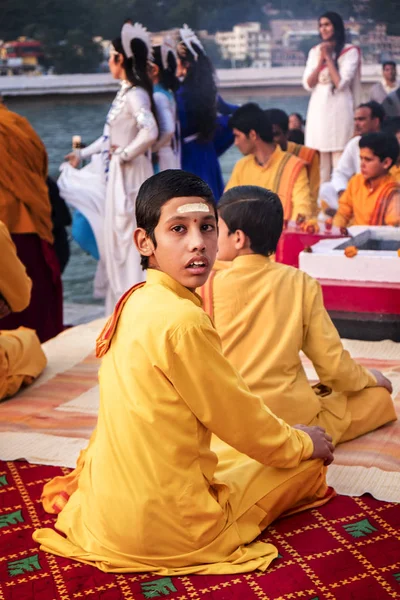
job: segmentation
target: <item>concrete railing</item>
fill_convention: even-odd
[[[6,76],[0,77],[0,92],[3,96],[70,95],[82,94],[115,93],[118,88],[118,84],[108,72],[98,74],[49,75],[35,76]],[[261,69],[252,68],[234,69],[223,69],[217,70],[218,85],[220,89],[233,92],[239,90],[253,91],[272,90],[276,92],[285,88],[291,88],[291,92],[302,89],[301,78],[305,67],[276,67]],[[381,75],[381,65],[364,65],[362,71],[362,82],[368,87],[379,80]]]

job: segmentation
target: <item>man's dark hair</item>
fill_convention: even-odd
[[[371,101],[365,103],[361,103],[357,108],[366,108],[370,110],[371,112],[371,118],[378,118],[381,126],[385,118],[385,112],[381,104],[375,101],[371,100]]]
[[[193,174],[181,170],[169,169],[152,176],[145,181],[140,187],[136,201],[136,215],[137,227],[143,228],[156,247],[157,245],[154,233],[160,218],[162,206],[172,198],[193,196],[203,198],[207,203],[211,205],[217,219],[217,210],[216,203],[211,188],[199,177]],[[149,257],[141,256],[141,263],[143,270],[147,269],[149,265]]]
[[[229,126],[233,129],[237,129],[242,132],[247,136],[251,130],[254,130],[263,141],[267,143],[273,143],[273,133],[272,126],[265,112],[255,103],[247,103],[238,108],[230,118],[229,121]]]
[[[391,60],[387,60],[389,61],[384,61],[382,65],[382,69],[383,69],[387,66],[394,66],[392,67],[396,68],[396,62]]]
[[[218,208],[221,217],[225,222],[231,234],[238,230],[243,231],[250,241],[251,251],[266,256],[274,255],[283,227],[283,208],[279,196],[268,189],[256,186],[246,185],[232,188],[225,192],[221,198]]]
[[[289,127],[289,118],[286,112],[280,109],[275,108],[271,108],[264,111],[270,121],[271,125],[279,126],[283,133],[287,134]]]
[[[305,138],[304,133],[302,130],[298,129],[292,129],[288,131],[287,140],[291,141],[297,144],[304,145]]]
[[[390,117],[385,120],[383,126],[382,130],[386,133],[390,134],[395,135],[399,132],[400,132],[400,116],[396,117]]]
[[[359,148],[368,148],[379,158],[381,162],[386,158],[390,158],[393,166],[396,163],[399,153],[400,148],[397,139],[393,134],[382,132],[378,132],[376,133],[370,133],[362,136],[359,142]]]

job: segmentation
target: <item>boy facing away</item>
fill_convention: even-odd
[[[334,226],[345,227],[349,224],[379,226],[385,225],[400,226],[400,185],[389,171],[396,165],[399,154],[399,143],[394,135],[382,132],[363,135],[359,142],[360,151],[361,173],[353,176],[339,201],[339,207],[333,221]]]
[[[290,424],[300,423],[323,426],[333,438],[335,444],[361,435],[397,418],[390,395],[392,384],[378,371],[370,371],[355,362],[343,347],[339,336],[324,306],[321,288],[317,281],[298,269],[270,261],[269,256],[274,253],[282,230],[283,218],[281,202],[274,192],[254,186],[240,186],[225,192],[219,203],[219,259],[232,262],[216,262],[211,276],[201,291],[205,309],[212,317],[220,337],[224,354],[238,370],[254,394],[258,395],[275,414]],[[322,385],[314,390],[308,381],[300,359],[300,350],[312,361]]]
[[[209,187],[195,175],[176,170],[167,170],[148,179],[141,187],[136,202],[137,227],[133,237],[147,269],[147,282],[131,289],[120,300],[98,340],[98,355],[103,357],[99,375],[100,405],[97,428],[84,457],[75,490],[58,516],[56,527],[62,535],[50,529],[36,530],[34,537],[44,550],[94,565],[104,571],[125,572],[153,571],[163,575],[194,573],[234,573],[266,568],[277,555],[277,550],[269,543],[253,541],[268,524],[283,513],[296,511],[326,502],[332,492],[326,487],[324,466],[333,460],[331,439],[321,428],[291,427],[273,415],[258,396],[254,395],[222,353],[219,337],[195,292],[206,280],[214,262],[217,249],[217,217],[215,200]],[[229,461],[209,450],[212,432],[224,441],[229,452]]]

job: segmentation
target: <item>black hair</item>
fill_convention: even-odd
[[[152,112],[157,122],[157,116],[153,96],[153,85],[148,73],[147,65],[148,57],[148,52],[146,44],[141,39],[135,38],[131,41],[131,49],[134,57],[129,58],[127,57],[123,48],[121,37],[117,37],[112,41],[112,45],[116,52],[122,55],[123,58],[122,65],[126,73],[127,79],[133,86],[137,86],[142,88],[149,94]],[[114,62],[118,62],[119,58],[118,56],[114,56]]]
[[[249,185],[234,187],[225,192],[221,198],[218,207],[220,215],[226,224],[231,234],[240,229],[250,239],[250,247],[253,252],[266,256],[270,256],[276,252],[277,245],[283,229],[283,208],[279,196],[275,193],[265,188]]]
[[[398,117],[390,117],[385,120],[383,124],[383,131],[386,133],[390,134],[395,135],[400,132],[400,116],[396,116]]]
[[[304,145],[305,138],[304,133],[302,130],[298,129],[292,129],[288,131],[287,140],[291,141],[297,144]]]
[[[254,130],[265,143],[273,143],[273,131],[272,126],[265,112],[255,103],[247,103],[238,108],[229,119],[229,125],[232,129],[236,129],[248,135],[251,130]]]
[[[362,103],[356,108],[368,108],[371,112],[371,118],[378,118],[381,126],[385,118],[385,113],[384,109],[381,104],[373,100],[368,102],[364,103]]]
[[[196,175],[185,171],[173,169],[168,169],[150,177],[140,187],[136,201],[136,206],[135,210],[136,214],[137,227],[144,229],[156,248],[157,245],[154,233],[160,218],[162,206],[170,200],[177,197],[194,196],[202,198],[213,207],[216,218],[218,218],[216,202],[211,189],[206,182]],[[149,265],[149,259],[145,256],[141,256],[141,263],[143,270],[147,269]]]
[[[392,67],[396,68],[396,62],[391,60],[386,60],[388,61],[384,61],[382,65],[382,69],[383,69],[387,66],[394,66]]]
[[[187,73],[182,85],[182,97],[184,104],[185,110],[188,116],[188,120],[194,124],[195,129],[198,134],[198,141],[203,142],[207,142],[213,139],[214,133],[216,128],[217,112],[217,88],[215,78],[214,68],[210,60],[205,53],[196,43],[192,43],[193,50],[197,53],[197,59],[185,45],[182,41],[178,48],[179,57],[182,62],[187,68]]]
[[[328,11],[320,16],[318,22],[323,18],[328,19],[332,24],[334,29],[335,51],[335,63],[337,69],[338,67],[338,58],[344,47],[346,42],[346,35],[344,23],[342,17],[337,13],[332,11]]]
[[[161,46],[153,46],[153,62],[158,66],[159,70],[160,85],[166,90],[170,90],[174,92],[178,89],[179,85],[179,81],[176,75],[177,62],[173,52],[168,52],[167,57],[167,68],[164,67],[162,60],[161,50]]]
[[[292,113],[290,113],[289,117],[292,116],[296,116],[298,118],[302,125],[304,125],[304,119],[300,113],[294,112]]]
[[[271,108],[264,111],[268,118],[271,124],[274,125],[279,126],[283,133],[287,134],[289,127],[289,118],[286,112],[280,109],[275,108]]]
[[[359,148],[368,148],[379,158],[381,162],[386,158],[390,158],[392,161],[392,165],[396,164],[399,154],[400,148],[396,138],[392,133],[379,132],[375,133],[370,133],[362,136],[359,142]]]

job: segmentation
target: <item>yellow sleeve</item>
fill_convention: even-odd
[[[313,449],[312,439],[305,433],[294,429],[278,418],[266,407],[258,396],[252,394],[239,374],[223,355],[218,334],[207,319],[208,325],[188,325],[174,344],[174,358],[171,379],[175,388],[197,418],[203,425],[232,447],[265,465],[286,468],[294,467],[311,456]]]
[[[395,192],[392,196],[388,207],[385,213],[385,225],[398,226],[400,225],[400,192]]]
[[[317,216],[319,211],[318,202],[320,183],[320,157],[318,152],[315,152],[315,154],[309,168],[309,179],[310,191],[312,203],[313,216]]]
[[[312,278],[307,278],[304,318],[304,334],[302,350],[312,362],[322,383],[330,387],[336,392],[354,392],[359,391],[367,387],[376,385],[376,378],[366,369],[357,363],[343,347],[340,337],[325,308],[320,284]]]
[[[339,206],[333,220],[333,225],[337,227],[347,227],[353,216],[353,190],[354,186],[351,179],[347,188],[339,198]]]
[[[292,220],[296,220],[297,216],[300,214],[310,217],[313,213],[313,203],[311,199],[310,186],[308,177],[306,167],[302,167],[294,185],[293,189],[292,202],[293,206],[292,213]]]
[[[29,305],[32,283],[26,272],[24,265],[18,258],[15,246],[13,242],[6,226],[0,221],[0,294],[5,300],[13,312],[18,312],[23,310]]]
[[[231,176],[226,186],[224,191],[226,191],[229,189],[233,188],[233,187],[241,185],[240,180],[240,175],[241,169],[240,162],[236,163],[231,174]]]

